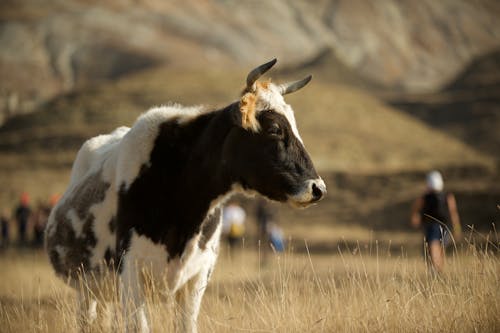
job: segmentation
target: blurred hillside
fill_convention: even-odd
[[[278,57],[291,66],[309,62],[330,49],[336,62],[330,62],[328,68],[347,68],[358,76],[388,88],[413,91],[427,91],[436,89],[453,77],[473,58],[500,46],[499,1],[432,0],[403,2],[394,0],[369,1],[325,0],[312,1],[300,0],[253,1],[245,2],[216,0],[171,2],[158,0],[126,1],[51,0],[42,2],[34,0],[5,0],[0,3],[0,85],[2,113],[29,111],[41,103],[60,93],[103,80],[115,79],[135,71],[159,65],[201,67],[224,63],[247,67],[266,59]]]
[[[442,89],[433,93],[419,94],[399,94],[395,99],[388,98],[392,105],[423,121],[433,127],[466,142],[481,152],[488,154],[500,163],[500,155],[499,151],[500,143],[500,50],[496,50],[474,60],[467,66],[447,85]]]

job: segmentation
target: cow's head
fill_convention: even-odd
[[[296,124],[293,110],[284,100],[283,96],[300,89],[310,81],[311,75],[300,81],[279,85],[275,84],[269,81],[257,82],[258,78],[267,71],[276,63],[275,59],[258,67],[249,73],[247,79],[247,84],[243,92],[239,103],[238,124],[230,133],[226,145],[227,158],[231,160],[231,172],[238,182],[245,189],[254,190],[271,199],[283,202],[288,202],[294,206],[305,207],[322,199],[326,192],[326,185],[318,175],[300,137]]]

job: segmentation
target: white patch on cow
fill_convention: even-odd
[[[138,235],[135,231],[132,231],[129,248],[124,257],[123,262],[123,270],[122,275],[135,274],[136,270],[146,268],[151,269],[152,276],[160,276],[164,274],[167,266],[168,253],[165,245],[155,243],[150,239],[142,235]]]
[[[110,221],[114,218],[114,214],[117,209],[117,197],[114,187],[110,187],[106,192],[104,200],[101,203],[91,206],[90,211],[95,217],[95,221],[93,225],[93,230],[96,240],[96,244],[92,251],[90,262],[92,267],[96,267],[101,264],[107,249],[115,250],[116,240],[116,233],[111,233],[109,225]]]
[[[78,238],[82,237],[82,235],[84,223],[78,216],[75,209],[71,209],[66,213],[66,218],[68,218],[75,233],[75,237]]]
[[[201,249],[198,245],[201,234],[197,234],[187,242],[184,252],[180,258],[176,258],[170,261],[168,269],[167,281],[171,292],[175,292],[198,274],[205,272],[212,268],[216,262],[218,254],[218,247],[220,240],[220,236],[222,224],[220,220],[212,238],[207,242],[206,249]]]
[[[57,246],[54,247],[54,249],[58,255],[61,261],[64,262],[65,259],[67,254],[67,249],[66,247],[57,245]]]
[[[290,105],[286,103],[282,95],[281,95],[279,87],[272,83],[267,84],[267,88],[261,87],[257,90],[257,95],[256,110],[257,112],[271,109],[278,113],[283,115],[288,121],[291,127],[294,134],[301,143],[303,143],[302,139],[298,131],[294,114],[293,110]]]
[[[120,187],[123,183],[127,188],[138,175],[142,166],[148,164],[151,152],[159,132],[159,128],[162,123],[176,117],[181,124],[193,119],[200,114],[203,110],[202,106],[190,107],[184,107],[176,104],[174,105],[157,107],[151,109],[140,116],[133,126],[122,139],[119,149],[117,165],[117,178],[116,182]]]

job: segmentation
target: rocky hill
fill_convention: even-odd
[[[247,67],[276,56],[291,66],[310,61],[329,49],[338,61],[327,65],[345,67],[357,75],[384,87],[414,91],[433,90],[449,80],[470,60],[500,45],[500,2],[492,0],[399,1],[395,0],[370,1],[326,0],[312,1],[300,0],[250,1],[246,2],[217,0],[172,2],[159,0],[123,1],[54,0],[41,2],[36,0],[3,0],[0,5],[0,114],[28,111],[58,94],[71,91],[76,87],[93,85],[101,80],[112,80],[138,70],[159,65],[197,67],[226,63]]]

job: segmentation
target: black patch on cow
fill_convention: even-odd
[[[63,268],[61,264],[60,257],[58,252],[54,250],[50,250],[49,253],[49,258],[56,272],[59,272],[63,270]]]
[[[201,226],[201,236],[199,240],[199,244],[198,245],[200,249],[205,250],[207,242],[211,239],[217,228],[220,223],[221,212],[221,208],[216,208],[214,212],[206,217]]]
[[[73,191],[72,195],[58,206],[54,212],[54,224],[51,230],[46,234],[46,240],[50,258],[56,272],[61,275],[76,277],[80,269],[87,270],[91,269],[89,260],[91,253],[91,249],[96,246],[97,241],[93,231],[93,226],[95,217],[89,210],[91,206],[104,200],[106,192],[110,186],[109,183],[102,181],[101,172],[88,175]],[[77,217],[80,221],[81,225],[81,234],[77,235],[67,215],[73,209]]]
[[[116,219],[114,215],[109,222],[108,224],[110,232],[113,234],[115,233],[116,229]]]

